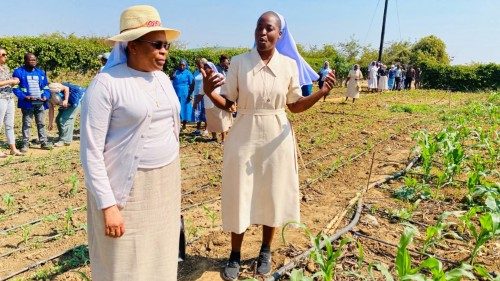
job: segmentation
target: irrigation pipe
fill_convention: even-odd
[[[198,187],[193,190],[189,191],[187,191],[181,194],[182,196],[186,196],[197,192],[205,189],[212,186],[210,183],[205,183],[207,184],[204,184]]]
[[[211,203],[217,201],[221,199],[220,195],[219,197],[214,198],[209,200],[198,203],[193,204],[188,206],[181,209],[181,212],[184,211],[197,207],[198,207],[207,203]]]
[[[379,186],[389,180],[397,178],[405,174],[416,162],[420,158],[417,156],[402,170],[395,173],[383,179],[369,185],[370,177],[369,175],[367,186],[363,191],[358,193],[355,198],[354,202],[358,201],[357,202],[357,207],[355,212],[354,217],[348,225],[341,229],[327,239],[330,243],[338,239],[343,235],[352,230],[357,224],[361,215],[363,205],[362,200],[362,194],[370,188]],[[273,281],[278,280],[282,277],[289,271],[296,267],[301,261],[307,258],[314,249],[313,246],[298,256],[294,257],[291,261],[283,266],[272,274],[272,276],[265,281]],[[319,245],[322,249],[325,245],[325,240]],[[373,167],[373,163],[374,153],[372,159],[371,168]],[[339,218],[335,220],[341,220]],[[347,212],[343,213],[346,214]],[[371,170],[370,173],[371,176]]]
[[[282,277],[289,271],[296,267],[301,261],[307,258],[314,249],[314,247],[312,247],[307,250],[298,256],[294,258],[288,263],[273,273],[271,277],[265,280],[268,281],[273,281],[278,280]],[[358,223],[361,213],[362,207],[361,200],[359,200],[356,212],[354,217],[348,225],[340,230],[336,233],[328,238],[328,240],[330,243],[336,240],[348,232]],[[326,241],[323,241],[320,245],[321,248],[325,247]]]
[[[30,221],[26,223],[19,225],[0,231],[0,234],[6,234],[14,230],[21,228],[25,226],[32,225],[36,224],[44,220],[47,216],[54,215],[61,215],[66,213],[66,211],[61,211],[61,212],[53,214],[48,215],[38,219]],[[71,209],[74,211],[78,211],[87,207],[86,206],[85,204],[84,206],[82,206],[75,208]]]
[[[82,244],[68,250],[63,251],[44,260],[39,261],[34,263],[11,274],[7,276],[1,278],[0,281],[4,281],[30,270],[46,263],[52,260],[60,257],[68,253],[69,253],[77,248],[83,246],[87,246]]]

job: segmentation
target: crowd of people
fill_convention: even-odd
[[[11,72],[6,65],[7,50],[0,48],[0,116],[5,128],[11,155],[21,155],[29,149],[31,121],[35,119],[41,149],[70,145],[73,138],[74,122],[81,107],[80,152],[87,190],[87,215],[89,251],[93,280],[176,280],[180,224],[181,207],[180,132],[187,130],[188,123],[196,123],[195,135],[205,135],[216,141],[219,132],[223,144],[222,195],[222,228],[231,235],[230,252],[221,276],[226,280],[238,280],[244,234],[251,225],[262,225],[262,243],[257,258],[256,272],[264,276],[271,272],[272,244],[277,227],[291,221],[300,222],[300,204],[296,141],[285,108],[294,113],[303,112],[328,95],[336,82],[335,71],[326,60],[317,73],[300,56],[284,16],[272,11],[265,12],[258,18],[254,32],[255,45],[249,52],[230,58],[222,54],[217,65],[203,57],[196,60],[196,70],[192,73],[186,60],[181,60],[170,78],[163,69],[171,42],[180,36],[180,31],[163,26],[158,11],[147,4],[127,8],[120,17],[120,33],[107,40],[113,47],[111,52],[98,56],[104,64],[87,89],[69,83],[50,83],[44,71],[38,68],[36,55],[28,52],[24,58],[24,65]],[[409,88],[413,80],[419,86],[420,70],[411,68],[406,71],[399,65],[388,68],[384,65],[373,61],[368,68],[368,88],[380,90]],[[359,98],[360,82],[363,78],[359,65],[354,65],[346,79],[346,100]],[[22,113],[22,147],[17,151],[14,134],[14,101],[16,97]],[[49,110],[49,131],[53,128],[56,107],[59,111],[55,119],[59,137],[54,144],[49,142],[45,128],[45,110]],[[317,92],[312,86],[316,80],[318,84]]]
[[[421,78],[422,72],[419,67],[415,68],[411,65],[405,66],[399,63],[391,65],[389,69],[385,64],[373,60],[368,66],[368,88],[370,92],[380,92],[388,90],[395,90],[399,91],[404,89],[408,90],[412,88],[417,89],[421,87]]]
[[[6,64],[8,56],[7,49],[0,47],[0,119],[5,127],[5,132],[11,155],[22,156],[27,152],[30,146],[32,120],[35,120],[38,136],[37,142],[43,150],[71,144],[73,138],[74,126],[76,115],[79,109],[81,99],[86,89],[70,83],[61,84],[57,83],[49,83],[46,73],[37,66],[37,57],[32,53],[25,53],[24,58],[24,65],[17,68],[12,72]],[[17,107],[21,110],[22,118],[21,132],[22,136],[21,148],[17,149],[14,131],[15,103],[17,97]],[[55,143],[50,142],[47,133],[45,122],[45,111],[49,108],[49,131],[53,129],[55,108],[59,108],[55,121],[58,131],[58,136]],[[8,157],[6,153],[0,151],[0,158]]]

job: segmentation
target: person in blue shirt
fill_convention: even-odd
[[[49,112],[49,124],[48,128],[50,132],[53,128],[55,107],[59,107],[57,115],[55,119],[58,132],[58,141],[54,143],[54,147],[69,146],[73,139],[74,128],[75,120],[80,108],[80,102],[84,94],[86,89],[70,83],[49,83],[49,89],[51,93]]]
[[[390,90],[394,90],[395,88],[395,83],[396,69],[395,65],[391,65],[391,67],[388,73],[388,89]]]
[[[31,122],[34,116],[37,127],[39,141],[42,149],[52,149],[52,144],[48,140],[45,128],[45,110],[48,109],[48,100],[50,97],[50,92],[48,86],[48,80],[44,71],[36,67],[37,63],[37,57],[32,53],[26,53],[24,57],[24,65],[14,70],[13,76],[19,79],[20,83],[13,88],[14,93],[18,99],[18,108],[20,108],[22,113],[22,129],[23,145],[20,152],[27,152],[29,145]]]
[[[193,82],[194,84],[194,78],[192,74],[188,68],[187,61],[183,59],[180,62],[177,70],[173,73],[172,78],[172,83],[179,100],[181,107],[180,114],[180,118],[182,122],[182,130],[186,130],[186,122],[194,122],[193,101],[192,103],[193,98],[190,92],[190,87]]]

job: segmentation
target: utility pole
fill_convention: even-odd
[[[381,38],[379,50],[378,57],[378,61],[382,61],[382,53],[384,41],[385,29],[386,19],[388,3],[388,0],[385,0],[385,4],[383,18],[383,22],[381,34]]]

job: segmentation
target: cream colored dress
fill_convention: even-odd
[[[222,189],[222,208],[223,230],[242,234],[251,224],[274,226],[280,226],[289,221],[300,221],[299,196],[299,185],[294,136],[285,111],[286,104],[293,103],[302,97],[298,77],[298,71],[295,61],[280,54],[276,51],[266,67],[255,48],[252,52],[233,57],[222,92],[229,100],[238,102],[238,113],[224,146]]]
[[[360,70],[355,70],[351,69],[348,75],[349,79],[350,78],[348,82],[347,83],[347,92],[345,96],[347,97],[354,98],[359,98],[359,88],[360,90],[359,82],[363,77],[363,76]]]

